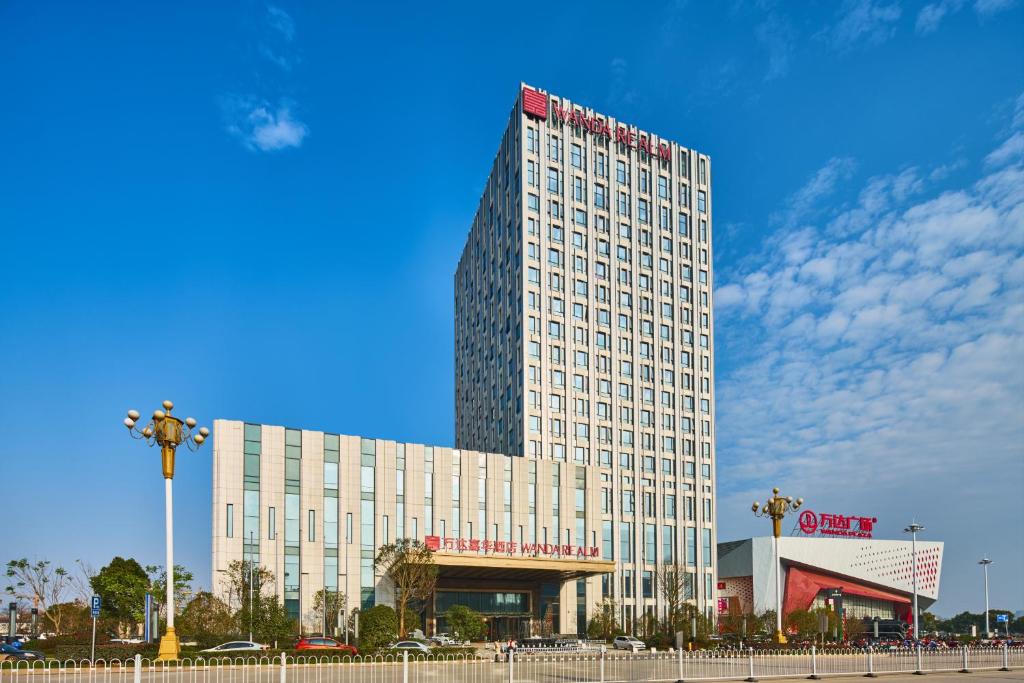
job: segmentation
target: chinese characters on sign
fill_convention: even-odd
[[[508,541],[471,539],[433,536],[429,535],[424,537],[424,543],[427,548],[433,551],[480,552],[497,554],[535,556],[541,555],[556,556],[563,558],[597,558],[600,550],[596,547],[589,547],[574,545],[564,545],[529,543],[519,543]]]
[[[810,510],[805,510],[800,514],[798,522],[801,532],[808,535],[812,535],[816,533],[820,535],[861,538],[872,538],[873,526],[877,521],[876,517],[849,516],[826,513],[817,514]]]
[[[729,611],[729,597],[723,598],[717,598],[717,614],[727,614]]]
[[[582,111],[566,109],[557,104],[552,104],[553,115],[560,121],[577,127],[594,135],[613,138],[615,142],[644,152],[652,156],[657,156],[666,161],[671,160],[671,149],[669,144],[659,143],[656,147],[650,138],[638,134],[627,127],[620,125],[613,131],[607,121],[595,116],[586,116]],[[523,88],[522,95],[524,111],[543,120],[547,120],[547,96],[529,88]]]

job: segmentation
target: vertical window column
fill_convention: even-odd
[[[426,446],[424,450],[424,535],[433,535],[433,515],[434,469],[434,453],[432,447]]]
[[[259,552],[260,532],[260,479],[261,425],[244,424],[244,432],[243,497],[243,555],[244,561],[260,562]]]
[[[371,439],[362,439],[360,448],[361,466],[360,505],[360,602],[362,610],[375,606],[375,581],[373,564],[375,555],[375,467],[376,441]]]
[[[462,537],[461,520],[461,453],[457,450],[452,450],[451,498],[452,496],[451,520],[451,531],[453,536],[458,537]]]
[[[338,435],[324,434],[324,470],[323,475],[324,497],[323,527],[324,563],[324,591],[338,592],[339,562],[338,556],[339,540],[338,516],[339,512],[339,480],[340,440]]]
[[[406,538],[405,527],[405,471],[406,467],[405,450],[405,444],[397,444],[396,463],[396,511],[395,534],[396,540]]]
[[[284,550],[284,604],[290,618],[297,619],[300,613],[300,522],[301,436],[300,430],[286,429],[285,434],[285,527]]]

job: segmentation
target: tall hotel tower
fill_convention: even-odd
[[[601,591],[627,603],[653,592],[649,583],[663,559],[687,566],[695,573],[692,598],[705,610],[711,610],[715,593],[715,459],[710,160],[706,155],[544,91],[523,84],[496,156],[455,275],[456,447],[566,463],[562,478],[570,480],[572,467],[597,468],[601,490],[576,497],[576,520],[586,517],[580,506],[600,501],[603,540],[614,542],[619,586]],[[580,542],[588,530],[565,522],[571,516],[562,511],[558,542]],[[535,514],[560,518],[556,498],[555,509]]]

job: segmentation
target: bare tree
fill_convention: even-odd
[[[666,607],[666,624],[667,630],[670,634],[683,629],[687,612],[686,608],[688,600],[692,599],[693,593],[693,575],[680,565],[667,564],[659,567],[656,571],[656,579],[657,589],[661,596]]]
[[[97,572],[91,564],[78,558],[75,562],[77,569],[73,570],[69,573],[69,584],[74,597],[74,601],[85,605],[89,604],[91,597],[94,593],[92,586],[92,579],[96,576]]]
[[[380,548],[375,559],[375,567],[390,578],[395,588],[395,606],[399,620],[399,637],[406,637],[405,622],[406,610],[411,601],[424,600],[432,595],[437,581],[438,569],[433,557],[433,552],[420,541],[406,538],[397,540]]]
[[[53,567],[49,560],[39,560],[34,563],[25,558],[8,561],[6,572],[9,583],[5,590],[9,595],[31,601],[51,624],[56,633],[61,633],[61,623],[65,614],[74,606],[66,602],[65,596],[70,584],[69,573],[61,566]]]

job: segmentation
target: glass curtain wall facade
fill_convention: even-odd
[[[711,160],[705,155],[563,98],[524,85],[500,144],[456,272],[456,447],[598,467],[621,507],[605,506],[608,521],[628,520],[613,525],[625,577],[636,583],[616,591],[613,597],[625,600],[630,620],[658,604],[643,580],[665,562],[692,568],[695,598],[706,611],[714,604],[715,483]],[[588,602],[603,593],[598,580],[589,580]]]

